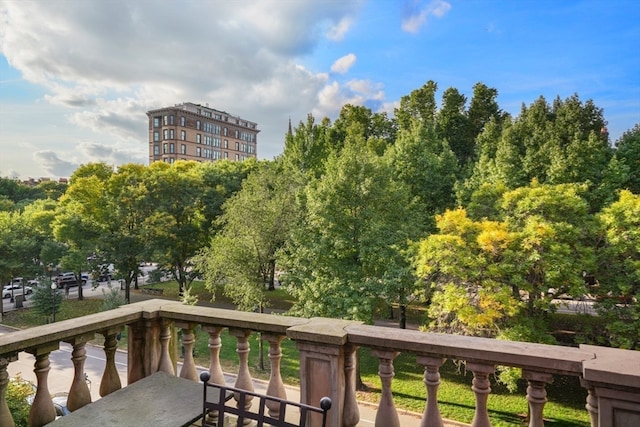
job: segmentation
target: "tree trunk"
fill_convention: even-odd
[[[400,304],[399,309],[399,325],[400,329],[406,329],[406,305],[404,304]]]
[[[82,274],[80,273],[76,278],[78,285],[78,300],[80,301],[84,300],[83,291],[83,287]]]
[[[269,275],[269,285],[268,290],[272,291],[275,290],[275,262],[273,259],[271,262],[270,260],[270,265],[269,270],[270,268]]]

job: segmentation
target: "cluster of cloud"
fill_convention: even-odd
[[[439,18],[443,17],[451,8],[451,4],[443,0],[434,0],[426,2],[423,2],[419,0],[415,0],[405,5],[404,17],[402,23],[402,29],[407,32],[412,33],[417,33],[427,22],[427,18],[431,16]]]
[[[385,101],[381,83],[362,80],[336,81],[327,70],[312,71],[300,65],[298,58],[311,54],[320,42],[337,43],[348,33],[361,6],[362,1],[330,2],[315,0],[282,3],[278,0],[263,0],[259,2],[157,2],[149,0],[68,1],[63,8],[56,2],[4,2],[0,11],[0,50],[13,68],[19,70],[24,79],[45,88],[47,102],[70,109],[68,119],[76,126],[108,137],[94,142],[76,141],[67,150],[50,147],[36,151],[36,161],[53,175],[67,176],[80,163],[101,160],[119,162],[147,160],[146,110],[186,101],[206,103],[257,122],[261,130],[259,152],[264,159],[280,154],[288,117],[305,117],[308,112],[321,116],[334,117],[345,102],[364,104],[369,101]],[[403,24],[405,31],[416,32],[429,16],[442,16],[450,6],[442,0],[435,0],[424,5],[414,5]],[[347,74],[358,60],[354,52],[336,59],[329,72],[339,75]]]

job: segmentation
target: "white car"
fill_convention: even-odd
[[[10,298],[13,296],[22,295],[24,290],[24,294],[29,295],[33,293],[33,288],[30,286],[23,286],[20,284],[15,283],[4,286],[2,294],[3,295],[3,299]]]

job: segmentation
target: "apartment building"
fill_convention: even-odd
[[[149,163],[160,161],[172,163],[177,160],[214,161],[220,159],[228,159],[238,161],[257,157],[257,124],[234,115],[205,106],[192,103],[183,103],[146,112],[149,119]]]

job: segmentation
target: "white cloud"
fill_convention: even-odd
[[[343,74],[347,73],[351,67],[355,64],[356,60],[356,55],[350,53],[338,59],[333,63],[331,67],[331,71],[336,73]]]
[[[328,70],[309,70],[299,65],[299,58],[312,54],[316,46],[326,37],[340,41],[349,29],[362,2],[325,2],[321,0],[293,2],[284,8],[279,0],[266,0],[248,4],[220,1],[157,4],[143,0],[86,0],[81,2],[68,2],[63,9],[55,2],[28,2],[10,1],[0,3],[0,51],[27,82],[39,85],[45,90],[44,101],[61,112],[56,116],[68,122],[59,125],[67,134],[41,136],[32,144],[39,169],[66,177],[75,165],[97,159],[115,162],[136,159],[147,162],[147,110],[188,101],[210,105],[259,123],[258,154],[260,158],[271,158],[281,153],[289,116],[295,121],[314,111],[330,117],[340,109],[339,100],[366,103],[368,97],[345,85],[328,81]],[[347,72],[357,58],[352,53],[336,61],[333,72]],[[2,138],[18,139],[25,134],[5,127]]]
[[[334,41],[343,41],[344,37],[349,30],[353,21],[351,17],[345,17],[338,22],[338,24],[330,28],[327,33],[327,38]]]
[[[451,4],[443,0],[432,0],[425,5],[421,7],[420,2],[416,1],[411,4],[407,5],[407,9],[405,12],[405,17],[402,22],[401,26],[402,30],[411,33],[417,33],[426,22],[429,16],[434,16],[440,18],[444,16],[451,8]]]

